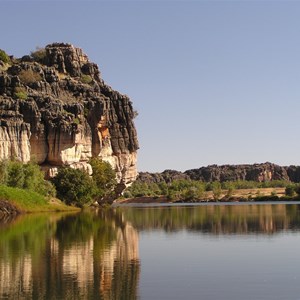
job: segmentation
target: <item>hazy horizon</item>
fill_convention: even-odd
[[[138,156],[138,171],[160,172],[166,169],[185,170],[215,164],[248,164],[270,162],[283,166],[300,165],[300,141],[297,137],[297,121],[300,108],[300,43],[298,37],[300,25],[300,1],[168,1],[74,1],[71,6],[71,1],[0,1],[0,23],[3,30],[0,48],[17,57],[30,53],[37,46],[41,47],[53,42],[66,42],[82,48],[92,61],[98,64],[104,81],[114,89],[128,95],[139,114],[135,121],[140,145]]]

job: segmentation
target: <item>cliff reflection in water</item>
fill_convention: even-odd
[[[6,299],[137,299],[137,289],[139,278],[140,268],[138,248],[138,234],[129,222],[125,222],[120,213],[110,210],[110,211],[63,216],[59,215],[48,216],[26,216],[15,220],[13,224],[0,225],[0,299]]]
[[[133,208],[129,207],[124,210],[124,216],[133,226],[139,230],[148,230],[161,229],[167,231],[187,230],[216,235],[227,234],[271,234],[285,230],[300,230],[300,205],[294,204],[257,205],[253,204],[247,205],[212,205],[190,206],[169,206],[161,207]]]
[[[125,299],[131,300],[138,299],[138,293],[140,270],[138,231],[144,231],[163,230],[167,232],[186,231],[213,236],[218,235],[230,236],[235,235],[267,235],[289,230],[300,231],[300,206],[295,204],[257,205],[216,205],[184,206],[136,208],[126,207],[100,211],[68,215],[53,214],[49,215],[30,215],[21,217],[10,223],[8,219],[0,224],[0,299]]]

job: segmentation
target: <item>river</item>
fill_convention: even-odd
[[[271,203],[249,204],[224,204],[137,206],[124,206],[101,210],[92,210],[69,214],[35,214],[20,216],[12,221],[8,218],[0,220],[0,299],[140,299],[144,300],[187,299],[217,300],[300,299],[300,265],[299,261],[300,243],[300,203]]]

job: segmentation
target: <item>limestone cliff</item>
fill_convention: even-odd
[[[91,172],[91,166],[87,163],[91,157],[99,157],[110,163],[116,171],[118,179],[121,184],[127,184],[135,180],[137,174],[136,163],[138,144],[136,131],[133,121],[135,114],[130,99],[116,91],[104,83],[100,76],[100,72],[97,65],[91,62],[82,50],[69,44],[55,43],[19,59],[11,58],[11,64],[0,64],[0,159],[7,159],[16,158],[24,162],[34,159],[47,171],[49,176],[54,176],[58,166],[66,165],[76,168],[82,168]]]

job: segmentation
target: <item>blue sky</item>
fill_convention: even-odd
[[[103,79],[115,89],[130,96],[139,113],[136,122],[140,144],[138,167],[140,171],[161,171],[165,169],[184,170],[212,164],[233,164],[263,162],[270,161],[281,165],[300,164],[299,114],[300,108],[300,1],[26,1],[0,1],[1,49],[20,57],[41,46],[57,41],[69,42],[83,49],[90,59],[99,65]]]

